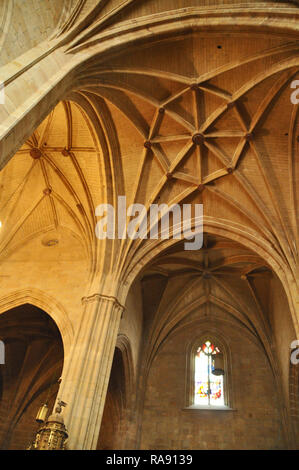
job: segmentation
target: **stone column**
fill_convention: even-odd
[[[65,423],[69,436],[67,447],[71,449],[80,449],[91,450],[96,448],[110,375],[120,321],[123,309],[122,305],[114,297],[97,294],[83,299],[84,310],[81,322],[70,354],[65,365],[58,396],[63,401],[67,403],[64,414]]]

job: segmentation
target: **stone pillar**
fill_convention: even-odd
[[[110,375],[120,321],[123,309],[122,305],[114,297],[97,294],[83,299],[84,308],[82,319],[78,329],[73,347],[65,365],[58,396],[62,400],[67,403],[64,415],[69,437],[67,444],[67,449],[78,449],[91,450],[96,448]]]

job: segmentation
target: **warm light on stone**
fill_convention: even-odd
[[[298,237],[299,7],[298,1],[255,0],[125,0],[0,0],[0,212],[1,216],[0,271],[0,450],[40,449],[101,450],[271,450],[299,449],[299,385],[296,349],[289,347],[299,339]],[[201,248],[185,250],[186,234],[201,235]],[[209,339],[214,348],[208,355],[199,350]],[[188,227],[182,238],[177,230],[181,222]],[[187,220],[180,220],[184,209],[190,209]],[[146,228],[138,238],[133,227]],[[108,234],[101,239],[99,227]],[[160,217],[152,217],[152,206]],[[195,209],[203,206],[200,216]]]

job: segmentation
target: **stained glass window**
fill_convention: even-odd
[[[195,405],[218,406],[225,406],[224,398],[223,375],[214,375],[215,358],[218,354],[222,356],[220,349],[209,340],[207,340],[197,349],[195,359],[195,390],[194,403]]]

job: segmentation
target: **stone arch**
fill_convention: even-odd
[[[62,305],[49,295],[37,289],[32,288],[20,291],[16,291],[6,296],[3,296],[0,300],[0,315],[8,310],[22,305],[28,303],[37,307],[45,311],[53,320],[59,329],[63,343],[65,356],[69,353],[74,335],[73,326],[65,310]]]
[[[125,389],[125,406],[129,408],[131,407],[132,396],[135,383],[135,378],[133,361],[131,345],[129,340],[127,336],[123,334],[119,334],[117,338],[116,347],[121,351],[124,369]]]
[[[163,343],[164,337],[166,340],[174,341],[174,333],[185,326],[182,320],[182,316],[187,316],[187,312],[192,312],[197,306],[202,305],[208,302],[217,306],[238,318],[238,309],[232,304],[223,302],[218,302],[216,297],[208,290],[209,294],[201,294],[201,297],[195,301],[193,297],[189,297],[188,286],[183,285],[185,293],[188,300],[188,306],[178,304],[179,313],[175,318],[171,316],[169,312],[172,312],[172,305],[176,305],[176,296],[173,290],[172,297],[168,303],[163,303],[163,311],[157,312],[156,317],[165,310],[166,313],[159,325],[155,324],[155,328],[158,334],[149,340],[146,353],[148,353],[144,375],[144,384],[147,380],[147,375],[159,348]],[[253,249],[251,250],[264,258],[259,262],[263,265],[263,260],[268,260],[264,263],[269,265],[268,258],[272,247],[264,240],[259,237],[254,237],[252,233],[240,228],[240,227],[225,225],[222,220],[217,221],[212,225],[209,219],[207,219],[209,223],[206,232],[209,234],[215,234],[237,242],[241,245]],[[244,320],[244,328],[241,333],[250,339],[258,348],[269,364],[273,378],[274,385],[277,389],[278,400],[279,404],[277,410],[283,415],[285,403],[282,403],[280,387],[281,388],[279,369],[273,348],[267,338],[263,334],[262,329],[258,328],[255,332],[250,330]],[[166,260],[165,253],[169,247],[172,247],[179,242],[172,240],[154,242],[148,248],[148,253],[143,250],[143,256],[138,257],[138,262],[145,263],[144,268],[137,275],[146,275],[146,268],[151,272],[155,271],[155,267],[163,269],[163,260],[160,267],[158,262],[160,253],[162,255],[162,259]],[[284,274],[281,260],[276,256],[274,260],[274,264],[276,268],[280,268],[280,282]],[[286,430],[285,417],[282,416],[282,425],[286,441],[290,437]],[[239,303],[240,308],[243,312],[248,311],[254,306],[249,303],[244,310],[242,303]],[[198,327],[205,329],[206,325],[198,320]],[[168,250],[174,258],[177,254],[176,250]],[[145,259],[146,254],[151,256],[155,250],[156,255],[149,259]],[[190,329],[192,320],[187,323]],[[259,337],[254,336],[258,330]],[[255,315],[252,309],[252,319]],[[190,282],[190,290],[192,287],[192,282]],[[215,322],[217,317],[213,315]],[[264,254],[268,252],[268,257]],[[155,258],[156,263],[152,263]],[[166,318],[169,319],[166,323]]]
[[[55,0],[49,4],[44,3],[37,5],[36,0],[29,0],[24,7],[23,1],[17,0],[12,0],[9,2],[4,2],[4,8],[0,9],[0,23],[4,30],[0,37],[1,52],[0,55],[0,63],[5,65],[16,58],[28,53],[37,46],[40,42],[49,40],[59,29],[70,13],[72,3],[67,0]],[[30,15],[30,21],[25,21],[26,15]],[[20,17],[22,12],[22,19]]]
[[[151,19],[151,29],[149,30],[146,21],[142,20],[136,25],[137,21],[133,21],[134,34],[129,30],[127,21],[118,30],[118,36],[123,40],[105,44],[95,42],[91,53],[81,53],[85,50],[84,45],[76,42],[68,48],[73,52],[80,52],[77,57],[70,57],[67,65],[65,60],[66,54],[57,54],[56,50],[47,52],[35,62],[27,65],[29,72],[34,74],[42,66],[56,71],[61,66],[56,82],[49,80],[42,83],[43,93],[36,92],[36,84],[27,77],[26,84],[26,96],[32,96],[32,105],[29,111],[24,116],[24,111],[20,108],[19,112],[15,110],[16,119],[15,124],[16,129],[10,130],[13,126],[9,126],[9,131],[4,131],[1,140],[7,139],[6,145],[1,144],[0,149],[5,163],[15,154],[17,148],[34,130],[64,96],[72,90],[80,88],[80,80],[76,79],[80,69],[84,71],[89,60],[93,62],[100,54],[103,59],[116,54],[122,48],[127,48],[149,41],[157,41],[167,33],[170,36],[179,35],[188,31],[193,31],[204,26],[217,31],[231,31],[231,27],[239,25],[241,31],[245,28],[254,32],[260,31],[260,24],[261,18],[267,18],[267,31],[276,33],[289,31],[290,35],[297,31],[297,24],[289,22],[289,14],[294,15],[294,11],[287,13],[278,10],[271,12],[271,19],[267,10],[261,9],[256,13],[260,18],[252,17],[252,11],[245,12],[241,8],[232,18],[230,10],[218,13],[222,20],[220,24],[215,24],[214,14],[208,11],[202,16],[202,7],[197,8],[185,9],[184,14],[179,9],[175,13],[161,12],[157,17],[157,24],[153,24]],[[16,77],[13,75],[5,77],[4,86],[10,85]],[[12,109],[8,110],[7,115],[12,114]],[[298,65],[298,61],[289,66]],[[25,85],[20,82],[20,86]]]
[[[96,204],[109,202],[115,205],[115,195],[117,191],[123,193],[122,185],[116,188],[121,172],[120,153],[117,144],[116,130],[108,108],[104,102],[99,103],[95,102],[79,92],[71,92],[51,110],[40,126],[36,128],[30,139],[25,142],[15,156],[3,170],[3,179],[9,181],[10,173],[17,165],[16,161],[18,154],[25,155],[24,159],[33,160],[33,165],[38,166],[40,161],[43,166],[45,174],[51,186],[43,191],[54,207],[53,213],[65,213],[59,218],[57,230],[44,226],[39,232],[35,232],[27,237],[28,244],[33,237],[41,236],[46,229],[64,237],[75,237],[89,269],[88,281],[92,282],[104,269],[109,270],[112,256],[106,256],[114,243],[107,239],[98,244],[95,233],[96,221]],[[7,250],[11,252],[23,245],[23,240],[16,246],[12,235]],[[44,201],[37,203],[32,212],[33,218],[40,208]],[[31,170],[28,179],[24,183],[25,190],[29,185]],[[40,182],[44,179],[39,171],[37,175]],[[26,224],[28,216],[26,212],[22,224]],[[10,232],[14,236],[12,228],[15,227],[14,220]],[[57,132],[61,133],[58,140],[56,136]],[[36,139],[37,134],[41,134],[41,138]]]
[[[3,449],[26,449],[35,436],[37,429],[36,416],[39,409],[43,404],[47,405],[49,414],[54,404],[59,387],[59,379],[62,373],[64,358],[62,337],[54,320],[42,309],[30,303],[23,303],[16,306],[10,305],[8,309],[0,314],[1,336],[5,344],[6,355],[5,364],[2,368],[1,381],[2,394],[1,401],[1,415],[0,444]]]
[[[98,439],[97,449],[108,450],[123,448],[127,436],[128,422],[131,405],[130,391],[132,393],[131,383],[130,382],[131,370],[127,337],[122,336],[118,339],[114,354],[104,409],[101,426]]]
[[[297,336],[299,336],[299,325],[296,313],[296,300],[298,296],[295,279],[293,273],[280,256],[276,252],[270,242],[264,239],[258,234],[239,224],[227,225],[226,221],[218,220],[211,217],[203,216],[203,227],[204,233],[221,236],[237,242],[250,249],[257,254],[270,266],[281,282],[285,291],[288,301],[294,327]],[[180,240],[170,239],[166,240],[161,240],[155,241],[149,245],[144,245],[135,256],[131,264],[125,266],[124,273],[122,277],[122,283],[120,287],[119,297],[124,304],[124,302],[129,289],[136,278],[143,272],[153,259],[170,247],[180,243]],[[194,221],[192,221],[192,227],[194,230]]]

